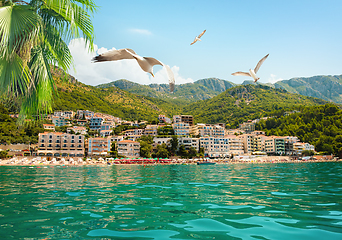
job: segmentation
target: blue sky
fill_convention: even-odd
[[[108,0],[95,0],[100,9],[94,16],[93,21],[95,33],[95,48],[98,52],[88,53],[85,49],[82,39],[76,39],[69,43],[69,47],[75,60],[75,66],[76,72],[69,70],[79,81],[91,85],[96,85],[121,79],[125,79],[142,84],[157,83],[168,83],[165,70],[160,66],[154,66],[155,78],[142,71],[135,60],[126,60],[102,63],[91,63],[91,58],[97,54],[111,49],[132,48],[139,56],[153,57],[170,66],[175,75],[176,84],[196,81],[200,79],[214,77],[237,83],[253,79],[242,76],[232,76],[231,73],[238,71],[247,71],[255,66],[259,60],[267,54],[270,54],[257,73],[261,83],[273,82],[298,77],[309,77],[317,75],[342,75],[342,26],[342,1],[323,0],[291,0],[283,1],[265,0],[237,1],[167,0],[161,1],[149,0],[145,1],[131,0],[120,1]],[[201,41],[190,46],[190,42],[205,29],[207,30]]]

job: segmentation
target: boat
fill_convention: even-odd
[[[217,163],[214,162],[205,161],[201,162],[197,162],[197,165],[213,165]]]

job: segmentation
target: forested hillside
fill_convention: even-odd
[[[283,109],[293,109],[305,105],[310,106],[327,103],[325,101],[320,99],[289,93],[281,89],[276,89],[263,85],[240,85],[224,92],[213,98],[206,100],[193,103],[184,107],[183,114],[188,114],[193,115],[196,122],[205,123],[226,123],[229,128],[236,128],[241,123],[250,119],[256,119],[265,116],[269,116],[273,111]]]
[[[256,129],[265,131],[267,135],[288,136],[296,136],[303,142],[307,142],[314,145],[316,151],[328,154],[337,154],[342,152],[342,111],[335,104],[326,104],[320,106],[300,107],[298,113],[294,113],[284,117],[280,110],[278,116],[265,120],[267,121],[262,120],[256,125]]]
[[[58,97],[55,99],[54,110],[71,110],[75,111],[79,109],[85,109],[109,114],[129,120],[137,120],[141,119],[150,120],[156,120],[159,114],[163,114],[167,116],[171,116],[180,112],[180,108],[176,105],[174,105],[159,99],[155,99],[147,97],[135,95],[115,87],[107,88],[98,88],[78,82],[70,76],[65,74],[55,68],[54,74],[54,78],[57,84],[58,93]]]
[[[10,117],[7,109],[0,103],[0,144],[21,143],[38,143],[38,134],[44,131],[42,123],[37,121],[27,122],[22,126],[18,126],[16,123],[16,119]]]
[[[315,76],[307,78],[293,78],[289,80],[284,80],[276,82],[274,85],[277,88],[282,88],[288,91],[293,93],[297,93],[302,95],[315,97],[330,101],[337,103],[342,103],[342,75],[336,76]]]

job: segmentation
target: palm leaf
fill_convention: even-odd
[[[29,6],[13,5],[15,6],[8,6],[0,8],[0,34],[1,38],[0,51],[0,57],[8,59],[11,58],[14,53],[20,54],[23,51],[29,51],[30,48],[27,49],[28,42],[31,45],[35,44],[38,38],[40,31],[42,27],[42,22],[40,16],[31,10]]]

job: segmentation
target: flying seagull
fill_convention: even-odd
[[[206,31],[205,29],[199,36],[196,36],[194,40],[190,45],[192,45],[198,41],[201,41],[201,39],[200,39]]]
[[[269,55],[268,53],[267,55],[260,60],[256,66],[254,70],[253,69],[249,69],[249,72],[238,72],[232,73],[232,75],[237,76],[237,75],[246,76],[252,77],[254,80],[254,82],[257,82],[257,80],[261,79],[257,77],[256,74],[262,64],[266,59]]]
[[[149,73],[154,77],[153,70],[153,66],[156,65],[160,65],[164,67],[165,67],[168,77],[169,80],[170,92],[174,92],[175,82],[174,75],[172,71],[169,66],[164,64],[156,59],[151,57],[142,57],[136,54],[132,49],[124,48],[125,49],[111,50],[109,51],[104,53],[97,56],[92,59],[94,62],[113,61],[121,60],[126,59],[135,59],[138,63],[142,70]]]

